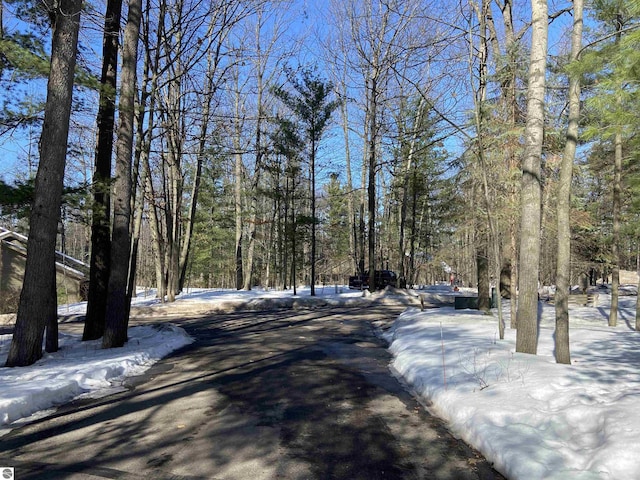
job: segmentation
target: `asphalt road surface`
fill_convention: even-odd
[[[390,357],[383,342],[374,335],[374,325],[390,324],[402,309],[387,306],[363,308],[329,308],[222,314],[173,320],[198,340],[159,362],[147,374],[128,381],[126,391],[98,400],[77,401],[58,410],[55,414],[17,429],[0,439],[0,465],[16,467],[16,480],[81,479],[163,480],[228,479],[335,479],[354,480],[397,479],[462,480],[503,478],[476,452],[450,434],[442,422],[430,415],[389,372]]]

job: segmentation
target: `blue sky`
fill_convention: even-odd
[[[326,18],[329,2],[310,2],[306,0],[294,0],[291,11],[293,20],[287,33],[291,38],[304,37],[304,45],[299,63],[318,63],[321,70],[323,59],[317,37],[326,34]],[[10,182],[16,176],[27,174],[27,158],[29,153],[35,154],[39,131],[14,133],[12,137],[0,137],[0,178]],[[83,35],[84,45],[90,48],[84,55],[85,60],[95,54],[94,67],[99,64],[99,56],[100,48],[95,48],[99,27],[99,21],[85,17]],[[556,52],[567,42],[562,35],[563,30],[570,26],[571,17],[566,14],[561,18],[555,21],[550,30],[550,53]],[[342,141],[342,133],[337,128],[328,134],[329,145],[336,145],[325,149],[322,153],[332,165],[343,163],[338,148]],[[517,27],[528,21],[528,2],[523,2],[520,11],[514,11]],[[452,137],[445,141],[446,148],[455,151],[462,149],[459,137]],[[566,7],[570,2],[551,0],[549,8],[550,12]],[[90,150],[92,139],[89,137],[84,140],[83,148]],[[9,28],[16,26],[10,22],[10,16],[5,15],[5,25]],[[32,93],[44,96],[44,88],[39,88]],[[358,152],[354,152],[354,163],[362,157]],[[328,170],[337,170],[331,166]],[[354,178],[358,176],[354,171]],[[500,21],[498,16],[495,21]]]

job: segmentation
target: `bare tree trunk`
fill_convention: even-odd
[[[532,32],[527,109],[527,119],[525,133],[526,154],[523,163],[522,188],[522,206],[518,305],[517,314],[516,352],[536,354],[538,338],[538,281],[539,277],[541,209],[540,205],[542,185],[541,178],[541,157],[544,128],[544,104],[546,85],[545,81],[547,52],[548,12],[547,0],[531,0],[532,18]]]
[[[377,204],[376,199],[377,150],[377,103],[378,99],[377,78],[377,73],[376,71],[370,80],[371,88],[368,113],[369,117],[369,147],[368,152],[369,156],[368,169],[368,185],[367,189],[368,197],[368,253],[369,257],[368,261],[369,269],[369,291],[376,291],[376,280],[375,276],[376,264],[375,257],[376,235],[376,208]]]
[[[509,127],[515,130],[519,115],[516,91],[517,81],[517,59],[516,36],[514,30],[511,0],[505,0],[501,7],[505,39],[505,52],[507,59],[507,70],[502,88],[505,109],[509,119]],[[506,255],[510,263],[510,327],[516,329],[517,309],[518,251],[517,212],[514,210],[509,223],[509,234],[510,246]],[[519,168],[516,150],[517,139],[509,139],[506,151],[507,157],[507,166],[510,172],[514,171]],[[518,190],[514,184],[509,190],[509,194],[514,209],[517,204]]]
[[[255,28],[256,50],[257,65],[256,66],[256,80],[257,84],[256,99],[257,111],[254,146],[255,152],[255,160],[251,196],[249,229],[246,264],[244,283],[244,290],[251,290],[253,281],[254,267],[255,247],[258,213],[258,187],[260,182],[262,167],[263,152],[262,139],[262,132],[264,109],[263,101],[264,89],[264,78],[265,68],[261,43],[261,29],[263,25],[263,10],[260,9]]]
[[[283,211],[282,216],[282,252],[281,259],[282,281],[282,286],[286,291],[288,284],[287,278],[289,274],[288,265],[289,253],[288,249],[289,233],[289,216],[288,216],[290,200],[290,184],[291,180],[289,174],[285,173],[285,186]],[[284,170],[287,171],[289,161],[287,158],[287,165]]]
[[[421,121],[426,103],[424,96],[421,96],[418,107],[413,118],[412,131],[409,150],[406,161],[402,169],[402,175],[403,181],[399,212],[399,233],[398,237],[399,257],[399,277],[406,283],[408,276],[407,267],[405,264],[405,252],[407,247],[406,234],[405,235],[407,206],[409,195],[409,189],[411,177],[415,174],[413,163],[417,138],[421,127]],[[415,203],[416,199],[415,192],[416,189],[414,184],[413,204],[415,209]],[[412,257],[409,262],[413,262]],[[415,234],[412,230],[412,236]],[[411,250],[414,250],[412,244]]]
[[[191,199],[186,220],[186,227],[182,241],[182,249],[179,260],[180,274],[178,287],[180,291],[183,290],[185,282],[192,237],[196,213],[201,180],[202,172],[202,165],[206,155],[207,141],[207,134],[209,127],[209,121],[211,110],[211,105],[215,91],[214,81],[214,77],[218,59],[210,56],[208,62],[207,82],[206,89],[203,95],[203,101],[202,122],[199,135],[198,151],[196,155],[196,164],[191,194]]]
[[[255,249],[255,243],[258,218],[258,187],[260,182],[262,157],[261,137],[260,133],[262,127],[260,118],[262,114],[258,112],[258,118],[256,130],[256,140],[255,144],[257,148],[251,196],[249,230],[247,252],[246,266],[244,278],[244,290],[251,290],[252,286],[254,265]],[[258,107],[260,112],[262,108]]]
[[[146,4],[144,10],[147,14],[143,24],[143,40],[145,45],[144,76],[141,92],[140,119],[138,127],[138,133],[141,144],[140,150],[141,172],[141,181],[143,186],[145,199],[149,207],[149,225],[151,233],[152,243],[155,254],[153,258],[157,293],[157,297],[161,302],[165,301],[166,294],[165,257],[165,244],[162,239],[161,219],[158,213],[159,208],[156,204],[156,194],[151,175],[150,155],[153,138],[153,126],[156,113],[158,85],[159,80],[158,69],[160,63],[161,49],[159,45],[150,45],[151,15],[150,1],[146,0]],[[164,19],[164,3],[161,3],[157,29],[159,39],[163,37],[165,32]],[[149,105],[145,104],[148,99]]]
[[[488,236],[484,226],[478,226],[476,233],[475,243],[476,247],[477,280],[478,290],[478,309],[487,313],[490,309],[491,302],[490,295],[490,284],[489,279],[490,275],[489,271]]]
[[[348,116],[348,107],[345,94],[345,97],[341,103],[342,122],[342,126],[345,145],[345,158],[347,198],[347,208],[349,231],[349,246],[351,254],[350,257],[352,260],[352,271],[356,271],[358,267],[357,240],[357,230],[354,205],[354,194],[351,167],[351,161],[349,137]]]
[[[103,348],[121,347],[127,340],[128,316],[129,309],[128,300],[129,271],[131,248],[131,237],[132,171],[136,84],[137,53],[142,7],[141,0],[129,0],[128,18],[124,33],[121,88],[119,111],[120,123],[117,134],[115,179],[113,189],[114,211],[111,258],[111,271],[109,282],[105,330],[102,344]]]
[[[184,67],[181,59],[174,59],[172,76],[168,86],[166,113],[168,134],[167,173],[167,186],[168,190],[166,216],[167,238],[167,249],[168,255],[166,267],[167,273],[167,302],[173,302],[179,292],[180,264],[180,256],[182,232],[183,182],[182,165],[182,158],[184,137],[183,126],[183,103],[182,98]],[[179,52],[182,48],[182,34],[177,34],[174,47]],[[179,25],[178,18],[175,25]]]
[[[311,253],[310,286],[310,296],[315,296],[316,256],[316,194],[315,190],[316,186],[316,168],[315,164],[316,156],[316,143],[315,132],[312,132],[311,144],[310,165],[310,188],[311,227]]]
[[[297,234],[297,224],[296,217],[295,200],[291,205],[291,214],[292,236],[292,248],[291,271],[291,282],[293,289],[293,295],[297,295],[297,280],[296,276],[297,272],[296,268],[297,260],[297,242],[296,238]],[[295,191],[295,179],[294,184],[293,190]]]
[[[110,270],[110,227],[111,205],[110,193],[111,165],[115,119],[116,85],[118,62],[118,54],[122,0],[108,0],[105,16],[105,28],[103,42],[103,59],[99,107],[97,119],[98,133],[93,184],[94,193],[93,195],[92,242],[90,266],[90,277],[86,317],[83,336],[83,340],[92,340],[102,337],[104,332],[107,306],[107,295]]]
[[[43,126],[40,142],[40,161],[35,181],[34,200],[31,211],[26,263],[23,286],[21,293],[14,332],[6,363],[7,367],[32,365],[42,356],[42,345],[45,327],[57,318],[57,304],[55,278],[55,248],[63,185],[71,109],[81,6],[79,0],[61,0],[54,6],[48,4],[53,24],[51,59]]]
[[[169,154],[168,170],[169,174],[168,181],[168,186],[169,208],[167,208],[166,224],[167,228],[167,253],[168,253],[166,266],[167,276],[167,301],[171,302],[175,301],[176,296],[179,292],[179,267],[180,241],[182,234],[182,223],[181,219],[182,201],[182,195],[181,152],[177,132],[173,132],[174,139],[173,139]],[[175,123],[172,128],[179,128]],[[176,91],[174,95],[178,95]]]
[[[364,192],[361,191],[360,198],[358,230],[358,243],[359,247],[358,250],[359,254],[358,263],[358,273],[362,274],[365,270],[365,251],[366,253],[365,244],[366,233],[365,210],[365,198]],[[366,179],[367,164],[363,161],[362,174],[363,179]],[[362,185],[366,185],[366,181],[363,181]]]
[[[157,292],[157,296],[161,302],[165,302],[165,297],[167,292],[165,272],[165,246],[162,239],[160,220],[155,203],[155,190],[152,182],[148,154],[143,154],[143,171],[142,175],[145,188],[145,193],[149,206],[149,222],[151,233],[152,241],[156,255],[154,257],[154,262]]]
[[[369,145],[366,141],[369,134],[370,122],[366,116],[371,113],[367,111],[365,115],[363,138],[365,141],[361,163],[360,182],[361,188],[359,196],[359,209],[358,230],[357,234],[358,242],[358,274],[364,274],[366,267],[365,261],[366,251],[365,245],[366,233],[365,210],[366,198],[364,187],[367,183],[368,175],[368,151]],[[366,91],[368,105],[370,101],[367,96],[371,94],[368,88]]]
[[[235,164],[234,171],[234,198],[235,220],[235,284],[237,290],[241,290],[244,285],[242,243],[243,245],[243,226],[242,203],[242,174],[243,168],[241,149],[240,101],[239,86],[236,92],[236,99],[235,112],[236,118],[234,122],[235,129],[233,139]]]
[[[487,178],[487,166],[485,158],[485,149],[484,140],[485,130],[483,114],[484,103],[486,99],[487,77],[487,68],[489,48],[489,41],[487,37],[487,18],[490,6],[488,0],[482,0],[481,5],[471,2],[479,21],[479,44],[477,48],[478,74],[478,88],[476,92],[474,113],[476,130],[476,156],[480,167],[471,170],[474,177],[473,182],[482,182],[485,214],[487,225],[477,225],[476,236],[476,256],[478,287],[478,310],[489,311],[491,307],[489,263],[488,255],[490,242],[499,242],[494,233],[491,203]],[[496,268],[499,280],[500,261],[498,257]],[[502,319],[499,317],[499,324],[502,328]],[[500,331],[502,340],[504,335],[501,327]],[[482,223],[481,218],[477,218],[477,223]],[[491,235],[486,234],[488,229]],[[481,211],[477,208],[476,213]],[[469,65],[472,65],[472,58]]]
[[[417,273],[415,263],[416,245],[418,237],[417,224],[418,193],[418,189],[415,187],[417,183],[417,167],[414,161],[412,176],[414,188],[412,189],[411,208],[410,237],[410,243],[408,267],[408,287],[413,289],[413,285],[417,283]],[[430,249],[430,245],[426,244],[427,254],[431,254]],[[423,221],[422,218],[420,224],[423,225]],[[400,253],[404,256],[404,251]]]
[[[139,254],[139,243],[142,230],[142,223],[144,212],[144,192],[137,192],[136,199],[133,205],[133,220],[131,246],[129,273],[129,278],[127,290],[127,300],[128,310],[127,317],[129,317],[131,302],[132,298],[136,296],[137,265]],[[133,174],[132,179],[140,178],[139,175]]]
[[[132,297],[136,297],[137,273],[139,250],[139,244],[142,231],[143,220],[145,212],[145,182],[143,156],[149,152],[144,150],[145,142],[144,107],[149,96],[147,92],[148,78],[145,72],[142,81],[140,99],[136,103],[137,110],[135,119],[136,125],[134,155],[134,163],[132,175],[132,203],[133,219],[129,273],[129,278],[127,290],[127,302],[128,308],[127,317],[129,317]],[[142,16],[140,21],[139,32],[142,24]]]
[[[610,313],[608,321],[608,326],[615,327],[617,324],[619,299],[620,273],[620,256],[619,252],[620,232],[621,193],[622,151],[622,133],[616,132],[614,140],[615,149],[614,158],[613,200],[612,211],[612,241],[611,250],[612,262],[611,301]]]
[[[570,74],[569,97],[569,115],[564,152],[560,168],[559,187],[557,198],[557,259],[555,305],[556,322],[555,345],[556,363],[570,364],[569,322],[568,299],[570,284],[571,233],[570,224],[570,202],[573,165],[577,146],[580,109],[580,76],[575,74]],[[583,0],[573,0],[573,24],[571,54],[571,61],[577,61],[581,49],[583,18]]]
[[[622,192],[621,184],[622,166],[622,156],[623,158],[622,145],[623,141],[621,131],[616,131],[614,138],[614,169],[613,190],[612,213],[612,245],[611,250],[612,262],[611,303],[608,325],[614,328],[617,324],[619,299],[620,271],[620,257],[619,253],[620,229],[621,196]],[[618,45],[621,40],[621,32],[623,25],[619,12],[616,17],[616,33],[615,41]]]

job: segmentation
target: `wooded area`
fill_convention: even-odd
[[[3,0],[0,4],[0,79],[3,89],[0,117],[0,148],[4,148],[0,188],[0,226],[29,235],[29,256],[8,366],[29,365],[38,359],[47,325],[47,349],[56,350],[56,294],[52,281],[55,249],[91,264],[85,340],[101,338],[105,348],[125,343],[130,304],[136,286],[155,287],[161,300],[171,302],[187,287],[278,288],[327,284],[345,284],[349,275],[384,269],[395,270],[403,287],[454,279],[479,290],[480,309],[489,310],[492,285],[512,299],[512,328],[518,328],[518,351],[536,354],[538,286],[557,284],[558,362],[569,363],[567,293],[583,277],[612,284],[611,326],[616,326],[619,270],[640,268],[639,144],[637,135],[640,67],[640,3],[632,0],[595,0],[582,7],[582,1],[469,0],[462,2],[420,0],[334,0],[313,5],[293,0],[138,0],[76,3]],[[500,306],[498,313],[501,336],[504,328]]]

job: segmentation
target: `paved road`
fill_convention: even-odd
[[[323,308],[302,311],[286,310],[256,313],[248,312],[175,320],[198,340],[155,365],[146,375],[134,379],[126,392],[98,400],[79,402],[63,407],[55,415],[20,428],[0,440],[0,465],[15,466],[17,480],[76,479],[168,480],[187,479],[346,479],[427,479],[432,480],[501,479],[481,456],[449,434],[441,422],[428,414],[388,372],[389,356],[383,344],[373,333],[372,323],[390,323],[401,311],[389,306],[373,308]]]

